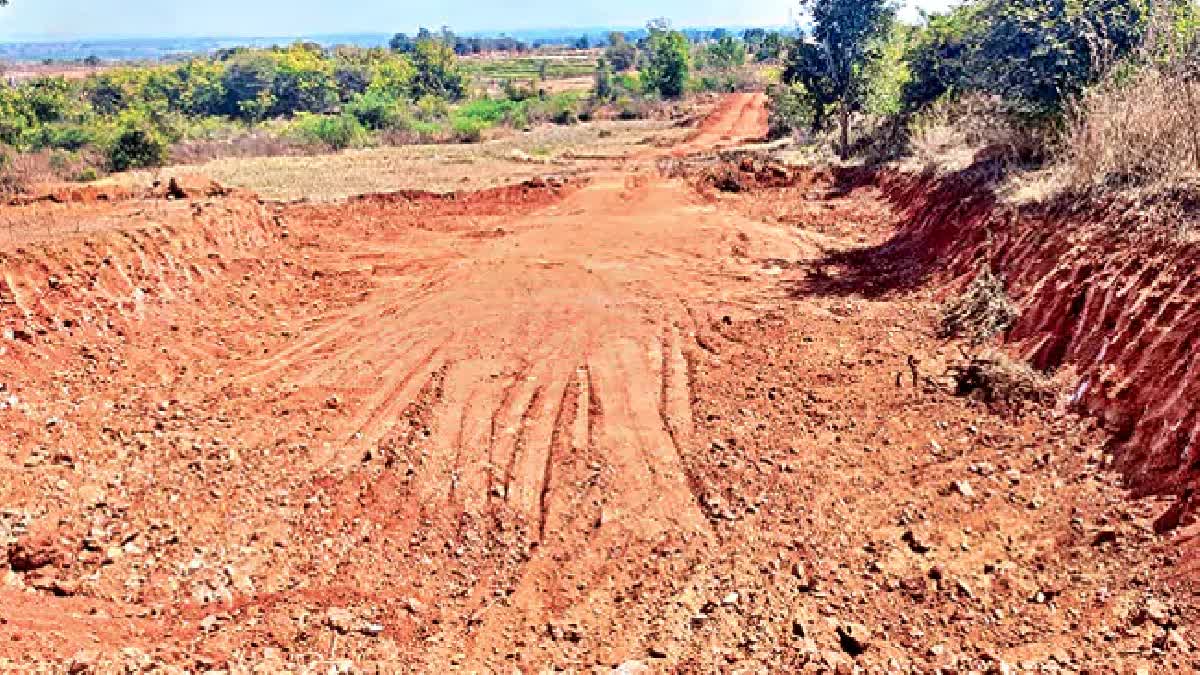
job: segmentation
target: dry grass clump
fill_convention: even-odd
[[[170,164],[200,164],[217,159],[230,158],[272,157],[289,156],[307,156],[329,151],[326,147],[265,131],[257,130],[225,138],[186,140],[173,145],[170,152]]]
[[[1053,380],[1025,363],[1012,359],[1001,351],[990,351],[970,357],[965,363],[951,367],[951,372],[956,383],[958,395],[973,397],[991,405],[1000,405],[1018,409],[1026,403],[1048,404],[1054,401],[1057,389]]]
[[[1111,78],[1082,97],[1072,111],[1068,121],[1066,141],[1063,145],[1062,169],[1069,184],[1076,188],[1101,186],[1112,187],[1151,186],[1175,184],[1200,174],[1200,80],[1198,59],[1189,69],[1180,65],[1146,68],[1127,78]]]
[[[966,337],[974,344],[981,344],[1009,328],[1019,315],[1005,291],[1003,280],[992,272],[991,267],[985,267],[961,295],[951,300],[943,307],[938,336],[945,338]]]
[[[1014,164],[1034,161],[1043,155],[1048,143],[1047,130],[1036,124],[1026,123],[998,96],[976,93],[971,93],[959,97],[940,100],[918,115],[910,122],[908,139],[909,147],[915,159],[924,166],[938,166],[953,170],[963,169],[974,164],[979,153],[987,149],[990,157]]]
[[[13,195],[27,192],[35,186],[66,181],[86,181],[98,179],[103,171],[104,159],[94,152],[69,152],[61,150],[43,150],[35,152],[18,152],[5,148],[0,148],[0,195]]]

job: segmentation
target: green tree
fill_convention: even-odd
[[[730,36],[724,36],[715,42],[708,44],[704,49],[704,61],[708,66],[722,70],[727,70],[744,65],[746,57],[746,47],[744,43]]]
[[[768,32],[754,51],[754,57],[756,61],[762,62],[779,59],[783,56],[787,41],[781,33],[777,32]]]
[[[401,53],[411,53],[416,48],[416,42],[405,33],[398,33],[393,36],[389,42],[390,49]]]
[[[909,111],[917,110],[948,94],[954,95],[970,87],[976,48],[986,27],[981,17],[981,3],[967,3],[947,13],[928,16],[925,25],[918,30],[906,55],[910,79],[904,86],[902,97],[904,108]]]
[[[108,153],[108,159],[111,170],[119,172],[131,169],[162,166],[168,158],[168,144],[161,134],[151,128],[140,125],[132,125],[122,130],[113,141]]]
[[[595,95],[598,100],[605,101],[609,101],[614,97],[615,93],[613,82],[613,71],[607,60],[603,56],[597,60],[597,68],[595,76]]]
[[[678,98],[685,92],[691,66],[689,44],[685,34],[672,30],[664,20],[649,24],[650,33],[647,42],[648,62],[642,73],[642,80],[647,91],[655,91],[667,98]]]
[[[982,11],[989,21],[978,46],[978,57],[974,63],[983,88],[1006,97],[1030,102],[1051,110],[1057,109],[1066,98],[1077,94],[1096,81],[1107,68],[1125,57],[1142,44],[1151,8],[1150,0],[987,0]]]
[[[852,113],[861,108],[867,91],[867,66],[878,54],[878,45],[894,21],[895,5],[889,0],[801,0],[801,6],[811,14],[813,26],[810,35],[792,46],[783,76],[788,85],[801,84],[811,97],[815,123],[820,125],[826,119],[827,109],[836,106],[839,117],[840,136],[839,151],[843,161],[849,157],[849,138]]]
[[[277,62],[267,54],[247,52],[233,56],[223,75],[222,86],[226,99],[223,110],[228,115],[245,119],[252,122],[262,121],[275,107],[274,91],[277,68]]]
[[[412,61],[415,71],[411,86],[414,99],[419,99],[429,95],[449,100],[459,100],[465,95],[467,86],[466,75],[458,63],[457,57],[452,48],[439,40],[427,38],[418,41],[411,55]]]
[[[613,33],[609,39],[614,41],[604,54],[616,72],[627,72],[637,67],[639,53],[636,46],[626,41],[622,33]]]
[[[318,113],[328,111],[338,100],[333,62],[326,57],[321,47],[315,44],[297,43],[289,48],[271,53],[276,63],[272,93],[275,99],[275,107],[272,111],[273,115],[291,115],[297,112],[311,112]]]

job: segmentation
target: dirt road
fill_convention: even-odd
[[[10,317],[46,317],[51,331],[17,329],[1,377],[18,401],[7,407],[6,526],[12,533],[0,651],[14,663],[171,664],[195,669],[377,667],[383,672],[650,669],[692,671],[876,668],[882,670],[1100,664],[1188,665],[1186,627],[1195,614],[1178,581],[1145,573],[1174,561],[1175,552],[1146,534],[1152,510],[1129,504],[1111,479],[1088,462],[1104,440],[1071,417],[1047,410],[1007,418],[945,393],[904,383],[945,365],[947,349],[932,339],[933,290],[873,301],[824,293],[802,283],[826,253],[884,239],[895,222],[870,190],[844,194],[819,183],[768,196],[720,197],[661,175],[646,155],[572,185],[521,187],[447,198],[382,194],[329,205],[268,206],[240,214],[219,200],[194,206],[190,225],[138,226],[99,244],[85,236],[9,267]],[[675,156],[759,138],[767,131],[763,96],[729,97]]]

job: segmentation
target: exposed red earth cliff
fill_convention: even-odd
[[[1180,239],[1177,220],[1162,216],[1164,202],[1178,203],[1187,212],[1187,195],[1168,195],[1152,202],[1090,196],[1061,197],[1049,203],[1012,207],[999,202],[971,171],[935,179],[884,173],[878,181],[887,199],[904,213],[902,228],[876,255],[895,260],[910,260],[921,269],[954,277],[973,277],[985,264],[1004,276],[1022,314],[1005,337],[1019,355],[1043,371],[1069,367],[1075,372],[1071,404],[1101,419],[1112,436],[1113,465],[1126,476],[1135,495],[1191,495],[1200,482],[1200,246]]]

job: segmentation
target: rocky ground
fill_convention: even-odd
[[[758,137],[766,128],[761,96],[732,97],[663,163],[657,150],[572,181],[544,180],[478,193],[377,195],[328,204],[278,204],[208,191],[182,199],[69,197],[8,207],[0,306],[6,329],[0,344],[0,536],[0,669],[18,672],[706,672],[1187,672],[1197,669],[1195,574],[1187,534],[1155,535],[1165,502],[1130,499],[1110,466],[1110,439],[1058,399],[992,406],[958,392],[953,373],[970,345],[936,337],[940,305],[954,290],[930,281],[887,290],[853,273],[842,255],[889,239],[901,217],[874,187],[849,188],[818,174],[719,189],[671,169],[680,157]]]

